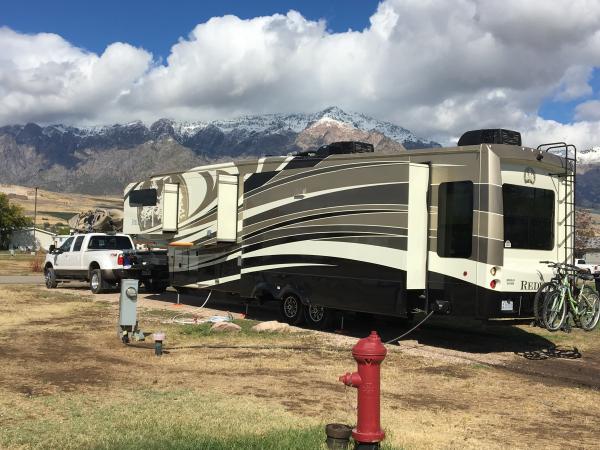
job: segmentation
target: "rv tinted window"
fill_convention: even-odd
[[[473,183],[469,181],[456,182],[440,183],[438,190],[438,223],[437,252],[440,257],[467,258],[471,256],[472,250],[473,208]]]
[[[123,250],[132,249],[131,241],[125,236],[95,236],[91,237],[88,245],[88,249],[95,250]]]
[[[157,203],[157,189],[141,189],[131,191],[129,195],[129,206],[135,207],[146,206],[155,206]]]
[[[550,250],[554,248],[554,192],[549,190],[508,184],[503,184],[504,242],[506,248],[530,249],[539,250]]]

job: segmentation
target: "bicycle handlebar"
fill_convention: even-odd
[[[579,271],[581,269],[580,268],[574,265],[565,263],[561,263],[549,261],[538,261],[542,264],[546,264],[550,267],[563,269],[567,269]]]

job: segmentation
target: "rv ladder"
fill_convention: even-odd
[[[575,221],[576,205],[576,178],[577,150],[574,145],[561,142],[544,144],[537,147],[538,150],[548,152],[549,150],[564,149],[564,172],[555,174],[551,174],[563,180],[564,190],[564,226],[564,235],[565,239],[564,246],[564,258],[563,262],[569,264],[574,264],[575,260],[575,241],[576,225]],[[572,156],[569,155],[572,150]]]

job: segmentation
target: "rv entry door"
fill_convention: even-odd
[[[426,286],[428,243],[428,202],[429,176],[430,166],[426,164],[409,163],[409,170],[408,196],[407,259],[407,271],[406,288],[423,290]]]

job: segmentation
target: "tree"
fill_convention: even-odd
[[[594,233],[591,214],[587,210],[577,209],[575,215],[575,255],[580,258],[590,247]]]
[[[18,205],[10,203],[7,195],[3,193],[0,193],[0,248],[7,248],[12,232],[17,229],[32,225],[31,219],[25,216],[22,207]]]

